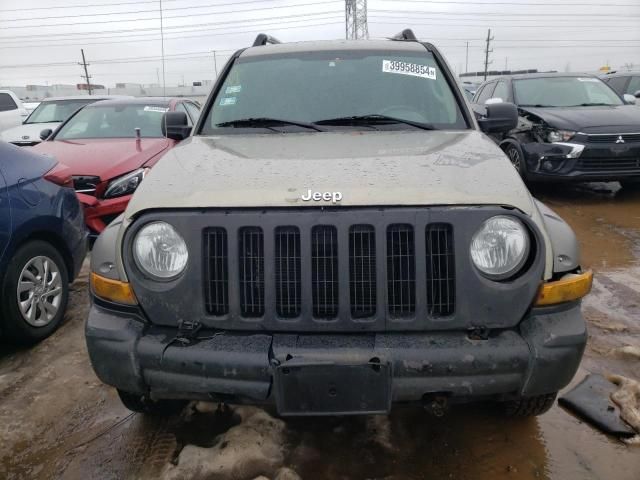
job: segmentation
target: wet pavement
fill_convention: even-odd
[[[112,388],[101,385],[89,365],[83,335],[83,324],[88,308],[87,269],[73,286],[66,323],[50,338],[29,350],[0,345],[0,478],[120,479],[125,478],[253,478],[263,474],[272,478],[277,469],[286,465],[305,479],[563,479],[640,479],[640,446],[628,446],[595,430],[558,406],[538,419],[506,420],[490,405],[455,407],[443,418],[434,418],[418,408],[395,408],[390,416],[281,420],[275,419],[258,409],[242,408],[222,411],[203,404],[189,406],[182,414],[165,420],[147,418],[124,409]],[[640,360],[620,353],[618,348],[630,345],[640,346],[640,192],[620,191],[617,183],[533,188],[533,193],[567,220],[576,231],[581,244],[584,264],[596,272],[593,292],[583,304],[591,335],[583,362],[574,384],[589,372],[616,373],[640,380]],[[280,471],[279,478],[293,478],[291,472]],[[236,454],[234,468],[227,467]]]

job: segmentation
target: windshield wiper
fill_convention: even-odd
[[[250,118],[233,120],[216,124],[216,127],[254,128],[259,128],[261,127],[271,129],[272,126],[285,125],[293,125],[321,132],[325,130],[312,123],[264,117],[257,118]]]
[[[571,107],[582,106],[613,106],[612,104],[602,103],[601,102],[599,103],[593,102],[595,103],[583,103],[575,105],[571,105]]]
[[[429,124],[378,114],[370,114],[368,115],[363,115],[339,117],[335,118],[316,121],[314,124],[321,125],[349,125],[394,124],[404,124],[425,130],[435,130],[436,128]]]
[[[556,107],[553,105],[535,104],[520,104],[519,107],[524,107],[545,108],[549,108]]]

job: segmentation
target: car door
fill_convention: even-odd
[[[11,213],[7,186],[1,168],[0,171],[0,262],[2,259],[11,235]]]

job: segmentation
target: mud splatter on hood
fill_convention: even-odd
[[[280,207],[333,205],[332,200],[303,202],[301,197],[309,192],[340,192],[342,198],[338,204],[342,206],[450,205],[509,205],[531,215],[535,208],[527,189],[504,155],[490,139],[475,130],[461,131],[389,131],[230,135],[211,137],[194,136],[166,154],[147,177],[130,203],[125,216],[129,219],[142,210],[162,208],[253,207]]]

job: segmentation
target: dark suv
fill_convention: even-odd
[[[111,224],[98,239],[92,252],[91,283],[93,302],[86,325],[87,350],[99,379],[116,387],[125,405],[136,411],[160,411],[180,405],[179,399],[202,399],[275,405],[281,415],[319,415],[385,413],[396,402],[418,402],[440,410],[447,402],[484,399],[504,402],[509,412],[522,415],[541,414],[552,405],[557,391],[569,383],[578,367],[587,338],[579,301],[590,289],[592,273],[581,271],[575,235],[560,218],[533,198],[501,150],[483,133],[514,129],[517,117],[514,105],[488,105],[487,116],[477,121],[439,50],[406,31],[392,40],[307,42],[282,44],[260,34],[253,47],[236,52],[224,68],[193,130],[182,112],[166,112],[164,123],[168,137],[185,140],[164,155],[137,190],[122,217]]]
[[[496,78],[481,85],[474,98],[474,103],[481,105],[503,102],[512,102],[517,105],[519,114],[518,126],[509,132],[493,136],[524,179],[534,181],[618,181],[625,186],[637,186],[640,181],[640,108],[630,104],[633,98],[625,100],[595,76],[579,74],[528,74]]]

